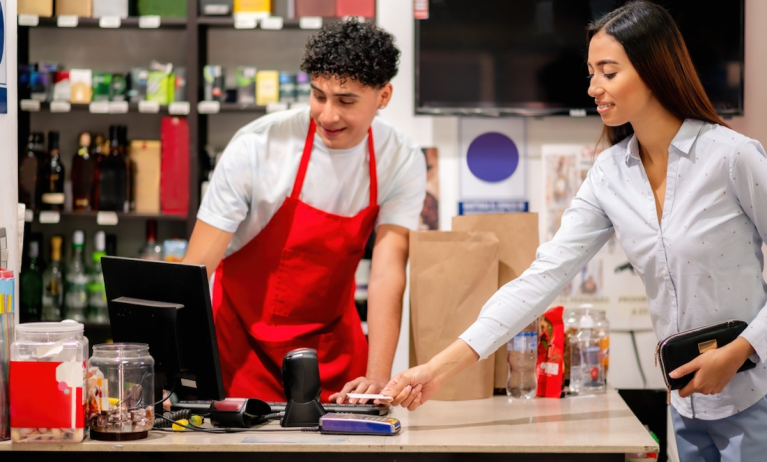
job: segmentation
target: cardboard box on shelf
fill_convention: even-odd
[[[257,72],[256,102],[258,105],[265,106],[269,104],[279,102],[279,71],[262,70]]]
[[[22,14],[36,15],[42,17],[53,17],[53,0],[18,0],[17,9],[17,14],[21,15]]]
[[[92,71],[89,69],[71,69],[69,72],[70,77],[71,97],[71,102],[78,104],[86,104],[92,102]]]
[[[233,11],[235,14],[244,13],[257,14],[266,17],[270,16],[272,11],[272,4],[271,0],[234,0],[233,5]]]
[[[170,74],[163,71],[153,71],[148,71],[146,100],[156,102],[162,105],[168,105],[173,102],[173,99],[175,91],[175,78],[174,74]]]
[[[336,17],[355,16],[359,16],[367,18],[371,18],[375,17],[376,0],[336,0]]]
[[[161,157],[161,141],[154,141],[133,140],[130,146],[130,158],[134,168],[134,182],[133,187],[136,213],[159,214],[161,210],[160,203]]]
[[[128,85],[128,95],[130,103],[137,103],[146,100],[147,92],[147,85],[149,70],[145,68],[132,68]]]
[[[139,15],[157,15],[166,18],[170,18],[187,19],[187,0],[138,0],[137,9]]]
[[[204,92],[203,97],[204,101],[217,101],[224,102],[226,98],[226,94],[224,86],[225,79],[224,76],[224,68],[219,65],[206,65],[203,70],[204,88]]]
[[[257,69],[254,67],[238,67],[236,79],[237,85],[237,103],[242,104],[256,104],[256,81]]]
[[[92,101],[109,101],[111,92],[112,74],[109,73],[96,72],[92,74],[92,85],[93,89],[92,96]]]
[[[75,15],[81,17],[92,17],[92,4],[91,0],[56,0],[55,11],[57,16],[66,15]]]
[[[277,16],[282,17],[286,19],[291,19],[295,18],[295,0],[273,0],[273,16]]]
[[[111,16],[123,18],[127,18],[129,14],[128,0],[92,0],[92,16],[98,18],[106,16]]]
[[[295,0],[295,9],[297,17],[311,16],[330,17],[334,17],[336,14],[336,0]]]

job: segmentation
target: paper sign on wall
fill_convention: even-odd
[[[485,213],[527,212],[529,207],[527,185],[527,161],[526,121],[522,119],[494,119],[462,118],[459,122],[459,148],[460,156],[459,179],[459,215]]]
[[[6,0],[0,0],[0,114],[7,114],[7,94],[8,92],[7,67],[6,32],[6,18],[7,14],[6,5]]]

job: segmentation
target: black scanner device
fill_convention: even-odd
[[[316,350],[307,348],[300,348],[289,352],[283,359],[282,370],[283,385],[287,404],[281,422],[281,427],[297,427],[318,426],[320,417],[327,414],[320,402],[321,387],[317,354]]]

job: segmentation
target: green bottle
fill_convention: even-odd
[[[109,323],[109,318],[106,297],[103,273],[101,263],[101,258],[106,255],[106,241],[104,231],[100,231],[95,234],[94,241],[94,251],[92,255],[92,264],[89,270],[88,280],[88,302],[89,306],[88,321],[95,323]]]
[[[39,241],[30,241],[28,252],[29,262],[22,270],[20,274],[21,307],[20,318],[22,323],[29,322],[37,322],[41,321],[42,309],[43,283],[43,279],[41,267],[39,259]]]

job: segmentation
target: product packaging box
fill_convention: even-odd
[[[148,72],[146,100],[156,102],[162,105],[169,105],[173,100],[173,95],[175,91],[175,79],[173,74],[169,74],[163,71],[155,71],[153,70]]]
[[[53,83],[53,77],[54,73],[45,71],[33,71],[30,75],[29,88],[30,86],[30,95],[31,99],[43,102],[49,101],[52,93]]]
[[[231,15],[233,11],[233,0],[199,0],[199,11],[201,15],[208,16],[212,16]]]
[[[187,18],[187,0],[138,0],[137,9],[139,15],[158,15],[164,18],[176,18],[183,19]]]
[[[137,103],[146,100],[147,92],[147,85],[149,70],[144,68],[133,68],[130,74],[128,86],[129,86],[128,93],[130,103]]]
[[[56,0],[56,16],[65,15],[75,15],[81,17],[92,17],[92,4],[91,0]]]
[[[182,117],[163,117],[161,123],[161,178],[160,197],[162,214],[180,214],[184,215],[188,214],[189,198],[189,129],[187,119]]]
[[[286,19],[291,19],[295,18],[295,0],[273,0],[273,16],[277,16],[282,17]]]
[[[375,10],[376,4],[375,0],[336,0],[336,17],[355,16],[361,16],[367,18],[371,18],[375,17]]]
[[[126,76],[122,74],[114,74],[112,76],[110,96],[110,101],[128,101],[127,90],[127,83]]]
[[[279,98],[280,102],[287,103],[292,103],[297,101],[296,96],[296,78],[295,74],[285,72],[281,72],[279,76]]]
[[[518,277],[533,264],[539,243],[538,222],[538,213],[509,213],[507,214],[483,214],[452,217],[452,231],[472,232],[477,231],[494,233],[499,241],[499,271],[497,289]],[[507,358],[507,348],[505,344],[494,354],[495,360],[494,387],[498,389],[505,388],[509,370]]]
[[[174,71],[174,94],[173,101],[187,101],[187,72],[186,68],[182,67],[176,67]]]
[[[204,101],[218,101],[223,102],[225,101],[224,74],[224,70],[222,66],[214,65],[206,65],[203,70],[204,86]]]
[[[256,81],[257,69],[254,67],[237,67],[237,103],[242,104],[256,104]]]
[[[279,101],[279,72],[266,70],[262,71],[258,71],[257,74],[256,104],[258,105],[265,106]]]
[[[96,72],[92,74],[92,85],[93,89],[92,96],[92,101],[109,101],[111,93],[112,73],[106,73]]]
[[[234,14],[247,14],[262,17],[269,17],[272,12],[272,4],[271,0],[233,0],[233,10]]]
[[[311,91],[311,80],[308,74],[303,72],[299,72],[296,76],[296,97],[298,102],[306,103],[310,103]]]
[[[457,232],[418,231],[409,233],[410,254],[411,344],[411,366],[424,363],[448,346],[475,321],[486,301],[497,291],[498,271],[498,239],[491,232]],[[451,379],[431,398],[437,400],[464,400],[488,398],[493,395],[494,365],[493,359],[485,359],[474,364]]]
[[[70,101],[71,97],[71,92],[70,71],[57,71],[54,75],[53,100],[60,101]]]
[[[98,18],[106,16],[114,16],[122,18],[127,18],[129,14],[129,9],[128,0],[92,0],[92,9],[93,16]]]
[[[161,141],[145,141],[133,140],[130,146],[130,157],[133,167],[133,187],[136,213],[159,214],[161,210],[160,205],[161,154]]]
[[[71,98],[71,103],[86,104],[92,102],[92,71],[89,69],[72,69],[70,72]]]
[[[42,17],[53,17],[53,0],[18,0],[17,7],[17,12],[19,15],[24,14],[36,15]]]
[[[297,17],[309,16],[332,17],[336,16],[336,0],[295,0],[295,9]]]

